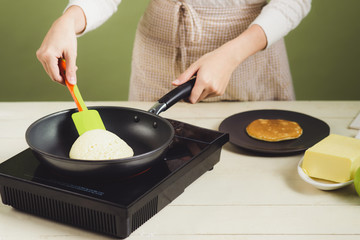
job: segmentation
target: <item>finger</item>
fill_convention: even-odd
[[[192,92],[190,97],[189,99],[191,103],[199,102],[207,98],[212,97],[219,96],[223,94],[224,92],[224,88],[223,90],[221,86],[217,86],[215,83],[207,82],[209,81],[204,81],[203,76],[200,74],[198,74],[198,79],[195,84],[196,85],[197,84],[196,88],[198,88],[193,92]],[[194,86],[193,91],[195,87],[195,86]],[[201,92],[200,90],[201,88]]]
[[[199,102],[211,96],[211,93],[208,91],[204,90],[201,94],[197,100],[197,102]]]
[[[55,81],[61,84],[65,84],[64,80],[63,79],[60,74],[58,65],[58,61],[56,57],[54,58],[50,58],[52,59],[46,62],[45,63],[47,67],[48,71],[47,71],[50,77]]]
[[[36,54],[38,59],[41,63],[44,69],[51,79],[56,82],[60,82],[61,84],[62,79],[60,75],[57,76],[58,70],[54,69],[50,67],[52,65],[50,64],[52,57],[51,58],[50,54],[45,54],[39,49]]]
[[[185,71],[180,75],[179,75],[177,79],[172,82],[172,84],[177,86],[180,85],[184,84],[186,82],[197,72],[199,68],[196,63],[194,63]]]
[[[214,93],[204,90],[200,96],[197,101],[199,102],[207,98],[218,96],[218,94]]]
[[[77,83],[76,76],[77,67],[76,64],[76,56],[74,56],[71,54],[65,54],[66,66],[66,76],[67,80],[70,84],[74,85]]]
[[[197,81],[194,86],[189,97],[189,101],[194,104],[198,102],[200,97],[203,93],[205,90],[204,86],[202,85],[201,81]]]
[[[197,101],[199,102],[207,98],[215,97],[223,95],[225,91],[225,89],[210,87],[209,88],[205,88],[205,89],[199,97]]]
[[[51,78],[49,72],[48,67],[46,63],[47,62],[44,62],[40,61],[45,71],[54,82],[55,80]]]

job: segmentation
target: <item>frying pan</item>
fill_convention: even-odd
[[[165,111],[181,99],[186,99],[190,94],[195,82],[195,76],[186,83],[174,89],[158,100],[158,101],[149,111],[145,111],[131,108],[121,107],[91,107],[100,113],[107,130],[116,134],[131,146],[134,151],[134,156],[127,158],[108,160],[82,160],[69,158],[69,152],[72,145],[79,136],[70,115],[76,112],[76,109],[65,110],[48,115],[32,123],[27,130],[25,135],[27,143],[34,154],[41,162],[45,164],[58,173],[73,176],[98,176],[102,177],[107,176],[129,176],[147,170],[154,164],[162,160],[161,156],[165,153],[171,143],[174,136],[174,130],[171,124],[165,119],[159,116],[161,112]]]

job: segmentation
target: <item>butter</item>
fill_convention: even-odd
[[[306,150],[303,161],[302,168],[306,174],[312,177],[337,182],[346,182],[354,178],[355,172],[360,165],[360,139],[357,139],[334,134],[331,134],[307,150]]]

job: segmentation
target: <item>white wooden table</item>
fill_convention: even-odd
[[[246,240],[275,239],[279,240],[308,239],[347,240],[360,239],[360,200],[353,185],[334,191],[322,191],[314,188],[301,180],[297,173],[296,167],[302,155],[279,157],[261,157],[247,153],[229,143],[224,146],[220,161],[211,172],[205,174],[187,188],[179,197],[130,235],[127,239],[188,240],[239,239]],[[179,103],[160,115],[195,125],[216,130],[223,119],[233,114],[254,109],[281,109],[295,111],[311,115],[328,123],[332,133],[354,137],[358,131],[347,128],[360,110],[360,101],[305,101],[301,102],[239,102],[188,104]],[[10,103],[2,102],[0,106],[0,163],[27,148],[24,135],[28,126],[37,119],[53,112],[74,107],[73,102],[26,102]],[[31,215],[15,210],[8,206],[0,204],[0,240],[41,239],[71,240],[76,239],[111,239],[111,238]],[[146,110],[154,104],[147,102],[88,102],[88,106],[126,106]]]

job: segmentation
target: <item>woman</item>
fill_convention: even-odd
[[[283,38],[286,34],[297,26],[310,10],[312,0],[272,0],[267,4],[266,0],[151,0],[143,16],[138,25],[133,52],[129,100],[154,101],[167,92],[175,85],[180,85],[185,83],[197,72],[197,79],[189,100],[192,104],[203,100],[210,101],[231,100],[244,101],[267,100],[291,100],[295,99],[286,51]],[[96,28],[106,21],[116,10],[121,0],[70,0],[69,4],[62,16],[54,22],[37,53],[37,57],[43,65],[46,71],[53,80],[63,84],[63,80],[59,74],[57,59],[63,56],[67,61],[67,78],[71,84],[76,84],[76,62],[77,42],[76,37]]]

